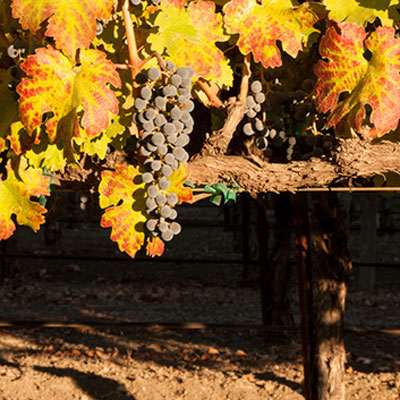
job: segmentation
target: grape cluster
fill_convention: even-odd
[[[262,83],[257,79],[250,84],[250,92],[246,99],[246,104],[247,108],[246,115],[246,121],[243,127],[243,133],[247,136],[254,137],[254,142],[257,147],[262,150],[266,150],[268,146],[268,132],[263,121],[262,106],[266,99],[263,89]]]
[[[135,100],[136,111],[133,116],[133,120],[142,132],[138,145],[138,152],[147,158],[143,165],[142,182],[146,184],[146,212],[149,218],[146,224],[147,230],[154,236],[159,236],[165,241],[169,241],[181,231],[181,226],[174,221],[177,217],[177,213],[174,207],[179,200],[175,193],[167,191],[171,184],[169,178],[173,172],[179,168],[180,164],[188,161],[189,157],[184,147],[189,143],[194,121],[190,113],[194,108],[194,104],[191,98],[191,90],[192,78],[196,72],[190,67],[182,67],[178,68],[171,62],[166,62],[166,72],[161,72],[159,68],[154,67],[149,69],[146,74],[137,74],[136,81],[141,84],[140,95]]]
[[[135,6],[137,6],[141,4],[143,0],[130,0],[132,5]],[[156,6],[160,4],[161,2],[161,0],[151,0],[152,5]]]
[[[263,91],[263,86],[260,80],[254,80],[250,85],[250,93],[246,100],[247,109],[246,113],[247,121],[243,126],[243,131],[245,135],[254,137],[254,143],[257,148],[263,151],[264,154],[268,159],[277,154],[280,150],[285,148],[286,152],[286,159],[290,161],[293,153],[296,142],[296,138],[288,136],[286,131],[281,129],[285,126],[282,124],[276,124],[276,128],[267,125],[264,121],[266,119],[265,110],[264,104],[266,100],[266,97]]]
[[[313,135],[311,128],[314,122],[318,132],[324,129],[324,121],[323,116],[317,115],[311,94],[315,85],[315,77],[301,77],[293,70],[281,68],[265,70],[263,85],[260,80],[254,80],[250,85],[250,94],[247,99],[247,119],[243,126],[244,134],[254,138],[254,143],[257,148],[263,151],[264,156],[274,162],[289,162],[293,160],[303,160],[312,156],[321,157],[329,157],[334,140],[328,131],[323,135]]]
[[[312,157],[325,158],[331,157],[331,153],[333,149],[335,142],[334,136],[328,133],[316,135],[310,133],[299,136],[296,147],[296,158],[302,160],[306,160]]]

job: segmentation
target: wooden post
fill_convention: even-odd
[[[345,210],[339,203],[336,193],[320,193],[313,196],[314,200],[312,212],[313,219],[312,230],[312,249],[314,254],[312,258],[313,294],[313,305],[312,309],[314,332],[312,344],[313,361],[312,366],[313,371],[311,377],[313,381],[312,388],[315,395],[312,399],[323,400],[345,400],[345,385],[344,381],[346,353],[345,351],[343,325],[348,278],[352,268],[351,258],[347,246],[347,236],[342,224],[347,218]]]
[[[306,193],[299,193],[294,196],[294,222],[296,237],[296,248],[297,268],[299,299],[299,304],[301,320],[302,345],[303,355],[304,379],[304,395],[306,400],[317,400],[317,393],[314,385],[315,381],[313,374],[314,344],[312,310],[312,294],[311,271],[311,262],[308,219],[308,207]]]
[[[377,195],[374,193],[365,193],[361,201],[361,243],[360,250],[361,248],[360,263],[373,264],[376,262],[376,251],[377,229]],[[368,266],[367,268],[363,266],[357,270],[356,279],[356,286],[358,290],[362,290],[369,291],[374,289],[375,285],[375,267]]]

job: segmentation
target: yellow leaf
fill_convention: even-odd
[[[43,214],[47,211],[35,201],[31,200],[32,196],[38,197],[42,195],[49,195],[48,186],[49,182],[47,177],[43,175],[41,170],[29,168],[26,168],[26,162],[22,162],[18,173],[22,181],[18,179],[9,161],[7,168],[7,179],[4,181],[0,181],[0,240],[8,239],[12,235],[15,230],[15,225],[11,217],[16,214],[16,220],[19,225],[25,225],[30,227],[36,232],[39,228],[44,222]]]
[[[71,59],[74,59],[77,48],[87,49],[96,36],[96,32],[97,24],[96,20],[109,19],[115,2],[114,0],[13,0],[11,5],[13,17],[18,19],[23,29],[28,29],[35,33],[41,28],[41,24],[47,21],[48,23],[45,35],[55,38],[57,49],[63,50]]]
[[[51,47],[37,49],[36,54],[28,57],[21,67],[28,76],[18,85],[17,90],[21,97],[20,102],[20,110],[21,119],[30,135],[34,135],[42,123],[43,114],[50,113],[54,115],[45,122],[46,129],[51,142],[55,142],[57,138],[57,126],[60,120],[67,118],[74,124],[76,120],[72,114],[77,112],[78,107],[82,108],[84,112],[80,122],[84,129],[85,135],[92,138],[110,125],[110,115],[118,113],[118,101],[115,93],[109,88],[108,83],[120,88],[121,82],[114,65],[107,59],[105,54],[96,50],[81,50],[81,66],[76,67],[60,52]],[[71,127],[72,132],[77,130]]]

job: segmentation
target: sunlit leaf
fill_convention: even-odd
[[[294,58],[301,51],[312,33],[317,31],[313,26],[318,21],[318,17],[307,2],[295,7],[291,0],[264,0],[260,2],[256,0],[232,0],[223,7],[225,23],[228,33],[234,34],[239,33],[238,47],[244,56],[252,52],[255,62],[261,62],[264,67],[277,67],[282,65],[281,54],[276,42],[281,41],[282,49]]]
[[[174,171],[170,177],[171,185],[167,191],[168,192],[173,192],[177,194],[178,198],[178,204],[185,202],[191,202],[193,199],[193,191],[190,187],[184,186],[185,181],[187,181],[189,176],[189,166],[186,164],[182,164],[180,168]]]
[[[105,158],[109,144],[111,143],[116,136],[121,134],[125,131],[125,127],[120,123],[120,116],[113,117],[113,119],[109,127],[99,135],[93,138],[90,138],[85,135],[83,129],[80,130],[83,134],[74,138],[75,143],[79,145],[81,152],[85,153],[89,155],[96,155],[102,160]]]
[[[25,154],[26,159],[28,160],[30,165],[36,168],[46,168],[51,171],[59,171],[63,170],[66,165],[67,160],[64,154],[64,150],[61,141],[56,144],[51,144],[44,140],[37,144],[33,144],[32,149],[28,150]]]
[[[190,66],[195,69],[197,78],[201,77],[222,85],[231,86],[233,78],[232,72],[223,53],[214,43],[228,41],[229,37],[224,34],[222,16],[215,12],[215,3],[208,1],[199,0],[194,2],[190,2],[187,9],[180,6],[164,3],[153,24],[158,28],[158,32],[149,36],[148,41],[151,45],[152,50],[161,54],[165,51],[169,59],[179,66]]]
[[[317,108],[321,112],[330,112],[328,120],[328,126],[335,126],[344,119],[353,128],[359,133],[366,116],[366,104],[370,106],[372,110],[369,119],[376,129],[379,136],[397,127],[400,116],[399,100],[400,96],[400,40],[394,38],[394,29],[390,27],[380,27],[368,37],[363,27],[350,23],[344,23],[340,26],[341,32],[337,32],[333,27],[329,28],[320,43],[320,54],[326,61],[320,60],[315,69],[318,80],[315,91]],[[370,52],[370,62],[364,57],[365,48]],[[339,96],[343,93],[345,98],[339,101]]]
[[[101,220],[101,226],[106,228],[111,227],[111,240],[117,242],[120,250],[125,252],[133,258],[144,243],[145,239],[144,224],[147,219],[145,202],[146,196],[143,183],[136,183],[141,174],[138,169],[132,166],[121,166],[117,165],[115,171],[102,171],[102,179],[99,188],[99,198],[100,206],[106,209]]]
[[[60,0],[56,1],[52,0],[13,0],[11,5],[13,12],[12,14],[14,18],[18,18],[23,29],[28,29],[34,33],[39,30],[43,22],[48,21],[46,35],[55,38],[57,48],[64,51],[69,57],[74,58],[77,49],[82,48],[87,49],[95,37],[97,24],[96,20],[109,19],[116,0]]]
[[[149,237],[147,240],[146,253],[149,256],[153,256],[151,257],[157,256],[161,256],[163,253],[165,248],[165,244],[164,243],[160,238],[156,237]]]
[[[110,125],[110,114],[118,114],[118,101],[115,94],[107,85],[111,84],[118,88],[121,84],[120,79],[114,65],[107,59],[105,54],[96,50],[83,50],[80,55],[81,65],[75,66],[60,52],[51,47],[37,49],[36,54],[28,57],[21,67],[28,75],[18,86],[17,90],[21,97],[20,102],[20,112],[21,118],[29,134],[34,135],[35,131],[41,126],[43,114],[52,112],[53,116],[44,123],[51,142],[55,142],[57,137],[57,125],[62,118],[81,107],[84,111],[81,124],[88,137],[94,137]]]
[[[7,148],[6,141],[4,138],[0,137],[0,153],[6,149]]]
[[[45,207],[40,206],[38,202],[31,200],[31,196],[38,197],[42,195],[49,195],[48,186],[48,178],[42,174],[42,170],[32,169],[33,168],[26,169],[26,163],[22,163],[18,172],[22,180],[18,180],[9,162],[7,168],[7,179],[4,181],[0,181],[0,240],[8,239],[12,235],[15,230],[15,225],[11,217],[15,215],[18,224],[31,227],[34,231],[38,230],[45,220],[43,215],[46,211]]]
[[[365,23],[374,21],[376,17],[379,17],[381,21],[384,25],[392,25],[393,21],[393,18],[397,19],[398,15],[397,9],[400,5],[398,0],[324,0],[327,10],[329,10],[329,18],[340,21],[353,22],[363,26]]]

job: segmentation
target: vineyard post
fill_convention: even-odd
[[[313,255],[312,259],[313,293],[313,305],[312,312],[314,331],[312,369],[313,387],[317,390],[316,399],[321,400],[345,400],[345,369],[346,353],[344,343],[344,314],[348,280],[352,267],[351,257],[347,245],[347,235],[343,225],[347,218],[347,211],[340,202],[337,193],[315,193],[313,197],[311,235]]]

